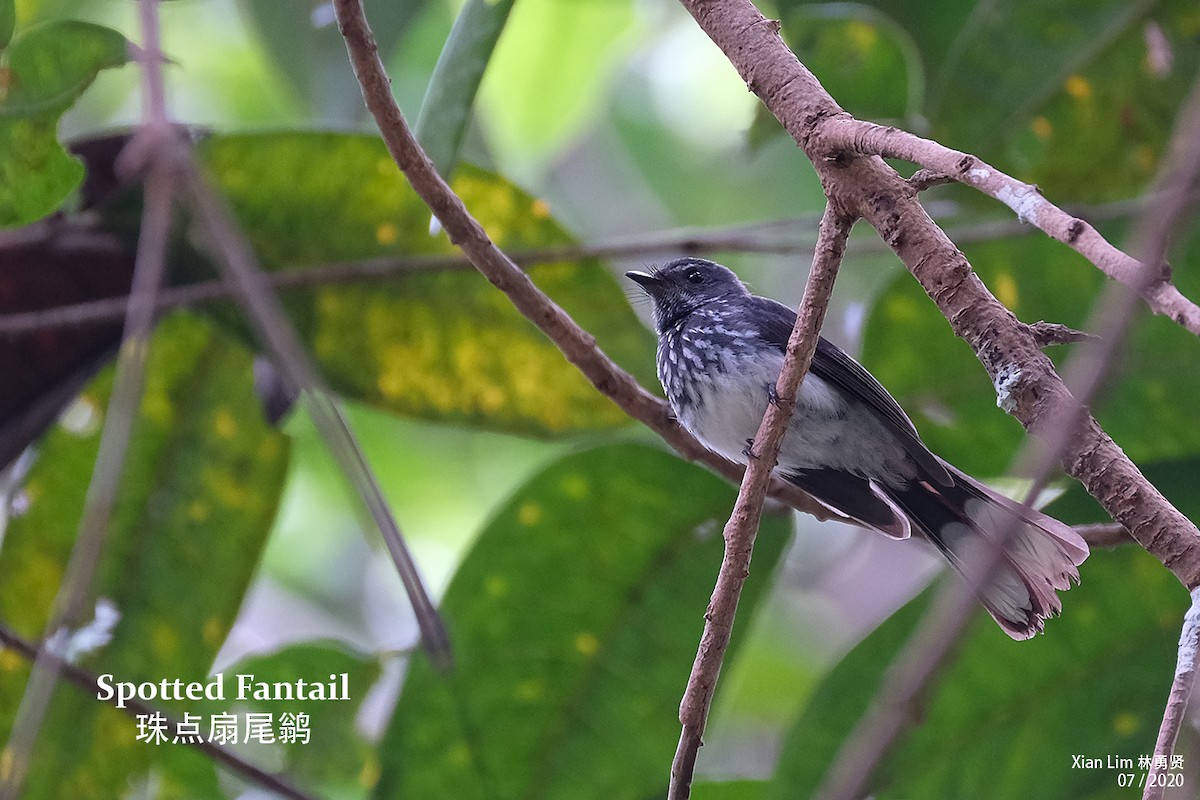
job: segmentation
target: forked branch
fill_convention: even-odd
[[[869,222],[917,279],[960,337],[969,344],[995,383],[1005,384],[1006,408],[1035,435],[1046,435],[1055,420],[1078,417],[1079,423],[1061,459],[1063,465],[1139,543],[1170,569],[1189,588],[1200,586],[1200,531],[1158,492],[1069,391],[1031,332],[985,288],[957,247],[929,217],[918,200],[916,190],[877,155],[857,155],[857,148],[833,150],[835,143],[868,150],[879,144],[859,137],[847,144],[845,132],[860,130],[788,48],[778,33],[778,25],[766,20],[749,0],[680,0],[812,161],[829,195]],[[933,162],[922,166],[957,176],[955,165]],[[980,165],[973,161],[967,171]]]

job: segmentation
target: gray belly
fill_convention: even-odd
[[[865,407],[844,398],[817,376],[809,374],[805,378],[779,457],[779,470],[786,471],[819,468],[839,469],[868,477],[897,480],[911,476],[913,470],[901,444],[881,421]],[[691,395],[696,402],[678,405],[675,410],[682,424],[707,447],[736,462],[746,463],[745,449],[748,441],[755,436],[767,406],[767,385],[775,382],[781,360],[753,366],[742,361],[736,374],[718,374],[715,380],[701,378],[693,382]]]

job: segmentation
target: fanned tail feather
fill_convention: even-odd
[[[979,560],[988,556],[989,545],[1004,546],[1003,558],[987,584],[976,589],[980,601],[1004,631],[1017,640],[1027,639],[1042,631],[1046,619],[1061,613],[1062,603],[1056,592],[1066,590],[1079,581],[1078,566],[1090,555],[1086,542],[1068,526],[993,491],[946,464],[954,485],[944,488],[921,481],[893,494],[898,502],[919,530],[938,547],[956,569],[970,577]],[[998,540],[1008,528],[1011,532],[1005,541]]]

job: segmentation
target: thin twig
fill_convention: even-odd
[[[1043,347],[1055,345],[1088,341],[1096,341],[1096,336],[1082,331],[1076,330],[1060,323],[1053,323],[1045,321],[1039,321],[1028,325],[1028,329],[1039,345]]]
[[[1191,604],[1184,617],[1178,649],[1176,668],[1156,743],[1154,757],[1145,784],[1143,800],[1161,800],[1165,793],[1166,783],[1165,779],[1178,735],[1183,723],[1187,707],[1196,679],[1198,661],[1200,657],[1200,588],[1191,592]]]
[[[1135,541],[1124,527],[1118,523],[1098,523],[1073,526],[1073,530],[1082,537],[1092,550],[1098,547],[1114,547],[1125,544],[1134,544]]]
[[[763,501],[799,389],[811,363],[853,220],[836,211],[830,202],[821,221],[812,266],[776,387],[779,404],[769,404],[753,441],[753,453],[732,512],[724,529],[725,551],[714,591],[706,613],[704,630],[680,708],[681,736],[672,766],[668,800],[685,800],[689,795],[696,760],[725,652],[729,643],[741,591],[749,571],[755,537],[760,521]]]
[[[817,218],[802,217],[764,223],[706,229],[687,228],[581,244],[515,251],[509,254],[514,263],[524,268],[542,264],[581,259],[645,258],[665,254],[710,254],[728,252],[792,255],[808,253],[814,245],[815,237],[790,235],[773,238],[768,234],[777,230],[815,230]],[[294,266],[267,272],[266,280],[276,290],[371,282],[414,273],[475,269],[468,257],[460,253],[442,255],[385,257],[308,266]],[[129,298],[120,296],[26,312],[0,315],[0,336],[13,336],[48,328],[67,327],[122,318]],[[108,236],[84,227],[76,228],[68,221],[55,219],[0,233],[0,256],[7,248],[52,240],[59,246],[70,236],[81,253],[91,246],[109,250],[118,245]],[[220,279],[162,289],[157,298],[157,311],[224,301],[236,295],[235,287]],[[1013,218],[957,225],[947,229],[948,236],[960,245],[1033,234],[1036,230]],[[1094,221],[1118,219],[1135,213],[1149,201],[1146,197],[1081,208],[1076,212]],[[851,250],[860,255],[891,251],[878,237],[855,242]]]
[[[908,178],[908,183],[915,191],[920,192],[930,188],[955,182],[954,178],[939,171],[930,169],[922,168]]]
[[[1164,261],[1139,261],[1112,245],[1088,222],[1065,211],[1041,195],[1036,186],[1019,181],[980,159],[896,128],[880,126],[847,117],[830,120],[821,127],[819,147],[832,152],[850,151],[862,154],[904,159],[952,177],[1008,205],[1021,221],[1032,225],[1081,254],[1109,277],[1129,286],[1137,285],[1147,269],[1154,270],[1155,280],[1142,282],[1141,297],[1154,313],[1168,317],[1192,333],[1200,336],[1200,306],[1182,295],[1170,280],[1170,272]]]
[[[162,83],[156,0],[143,0],[140,7],[143,38],[143,82],[144,122],[134,142],[144,142],[139,148],[146,161],[138,165],[146,167],[145,202],[125,325],[111,394],[76,539],[46,629],[48,638],[61,628],[76,624],[91,592],[112,516],[144,387],[150,336],[153,330],[155,297],[163,278],[174,196],[174,165],[161,133],[167,125]],[[61,662],[42,650],[36,658],[13,723],[5,753],[8,769],[0,788],[0,800],[15,800],[21,793],[31,759],[61,674]]]

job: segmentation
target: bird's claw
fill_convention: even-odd
[[[749,459],[757,459],[758,455],[753,451],[754,441],[753,437],[745,440],[746,444],[741,453]]]
[[[772,382],[765,385],[769,404],[779,408],[781,404],[776,384]]]

